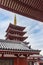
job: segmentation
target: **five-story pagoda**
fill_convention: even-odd
[[[6,37],[7,41],[9,38],[9,40],[20,41],[24,41],[27,37],[22,36],[27,32],[22,31],[26,28],[25,27],[19,26],[16,25],[17,21],[16,23],[16,15],[14,19],[14,24],[11,24],[10,22],[8,29],[5,31],[7,32]]]

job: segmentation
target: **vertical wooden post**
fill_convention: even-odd
[[[19,57],[17,57],[17,65],[19,65]]]

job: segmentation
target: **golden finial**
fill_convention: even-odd
[[[16,16],[15,14],[14,21],[14,25],[16,25]]]

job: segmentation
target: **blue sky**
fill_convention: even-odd
[[[9,24],[9,23],[13,23],[15,14],[16,14],[17,21],[17,25],[24,26],[26,27],[25,31],[27,31],[26,37],[27,35],[28,37],[29,38],[25,40],[28,41],[29,41],[31,46],[33,47],[31,48],[37,49],[41,49],[41,51],[42,49],[41,54],[43,54],[43,23],[36,20],[31,19],[17,14],[15,13],[10,12],[0,8],[0,39],[5,39],[6,30]]]

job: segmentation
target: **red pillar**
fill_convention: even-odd
[[[14,65],[28,65],[28,63],[27,58],[23,58],[17,57],[18,58],[14,58]]]
[[[28,65],[27,58],[20,58],[19,61],[19,65]]]
[[[19,65],[19,57],[17,57],[17,65]]]
[[[14,58],[14,65],[17,65],[17,58]]]

